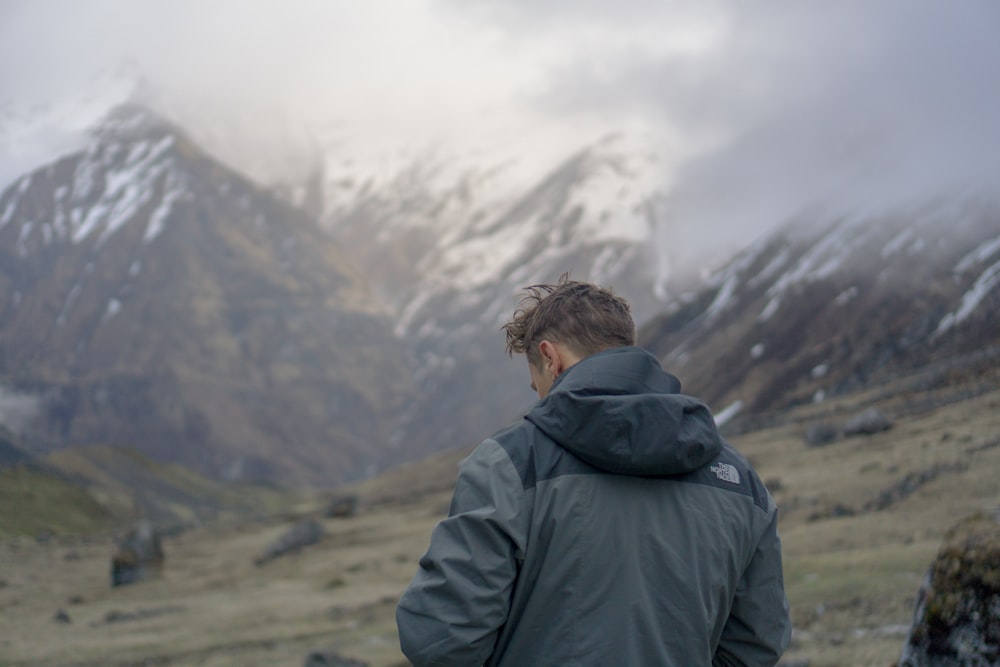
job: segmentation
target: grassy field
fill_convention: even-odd
[[[99,665],[300,666],[311,649],[333,650],[380,667],[406,664],[398,650],[393,609],[427,544],[432,526],[445,513],[460,451],[401,468],[352,488],[363,500],[359,515],[349,519],[322,519],[328,534],[319,544],[256,568],[252,560],[299,516],[318,514],[322,498],[307,499],[282,519],[207,524],[165,540],[166,566],[161,578],[116,590],[108,587],[111,536],[84,538],[58,537],[42,542],[26,537],[0,539],[0,665]],[[732,438],[752,460],[780,503],[786,584],[796,630],[786,660],[808,660],[809,667],[889,665],[898,657],[917,589],[945,531],[963,516],[1000,505],[1000,394],[994,374],[976,379],[975,390],[945,382],[931,389],[883,388],[791,411],[779,425]],[[837,424],[870,404],[881,408],[897,422],[891,431],[808,447],[801,434],[817,420]],[[71,617],[69,624],[53,620],[60,608]]]

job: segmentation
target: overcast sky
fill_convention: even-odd
[[[540,157],[590,141],[605,128],[651,122],[668,138],[665,175],[677,219],[704,233],[695,240],[747,238],[816,200],[854,206],[978,188],[995,190],[1000,167],[1000,2],[993,0],[827,0],[805,1],[673,0],[272,0],[0,0],[0,111],[16,116],[33,103],[81,94],[97,72],[123,68],[142,74],[155,94],[186,113],[257,128],[260,145],[292,147],[289,132],[331,123],[371,142],[473,141],[494,130],[538,136]],[[59,143],[60,136],[51,133],[0,148],[0,178],[9,182],[13,164],[31,160],[37,142]]]

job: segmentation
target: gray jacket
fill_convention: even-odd
[[[678,393],[681,385],[646,351],[626,346],[584,358],[557,379],[550,393],[519,422],[484,441],[462,464],[448,517],[434,529],[429,548],[396,611],[402,650],[416,667],[501,666],[700,666],[775,665],[788,643],[791,633],[773,500],[746,460],[721,438],[706,405]]]

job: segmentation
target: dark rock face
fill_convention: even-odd
[[[260,566],[274,559],[300,550],[305,547],[319,542],[325,532],[321,523],[314,519],[306,519],[299,521],[273,543],[259,556],[254,561],[256,565]]]
[[[150,522],[143,521],[127,534],[124,540],[120,542],[117,553],[112,557],[111,576],[111,586],[126,585],[147,579],[157,574],[162,570],[164,555],[159,534]]]
[[[1000,511],[991,515],[983,513],[964,519],[950,530],[918,594],[913,624],[899,661],[898,667],[984,667],[1000,664]]]
[[[891,429],[893,425],[892,421],[880,411],[874,408],[869,408],[848,420],[843,427],[843,432],[846,438],[859,435],[868,435]]]

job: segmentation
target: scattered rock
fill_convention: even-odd
[[[368,667],[368,663],[349,658],[346,658],[332,651],[312,651],[305,659],[304,667]]]
[[[938,464],[917,472],[908,474],[902,479],[881,491],[877,497],[867,502],[863,507],[863,511],[881,511],[909,496],[922,486],[930,482],[943,473],[964,471],[968,466],[960,464]]]
[[[72,623],[72,620],[68,613],[63,609],[58,609],[53,618],[54,621],[58,623],[67,624]]]
[[[166,614],[180,612],[186,608],[182,606],[173,605],[154,608],[142,608],[131,611],[125,612],[117,610],[112,610],[106,613],[103,621],[108,624],[126,622],[152,618]]]
[[[351,494],[333,497],[329,502],[324,515],[329,518],[349,518],[357,515],[359,504],[359,496]]]
[[[111,576],[112,587],[135,583],[159,574],[162,570],[164,555],[159,534],[150,521],[142,521],[126,535],[125,539],[119,543],[117,552],[112,559]]]
[[[836,426],[826,423],[818,423],[809,427],[804,434],[804,438],[808,446],[813,447],[819,447],[835,442],[839,435],[839,431]]]
[[[845,437],[851,437],[859,435],[868,435],[878,433],[893,428],[893,422],[883,413],[875,408],[869,408],[849,419],[844,425],[842,430]]]
[[[85,600],[82,595],[77,594],[72,596],[67,599],[67,603],[71,605],[77,605],[82,604]]]
[[[981,513],[962,520],[946,534],[941,548],[918,593],[913,622],[899,661],[899,667],[983,667],[1000,664],[1000,516]]]
[[[303,519],[294,525],[285,533],[273,543],[259,556],[254,561],[255,565],[259,566],[284,555],[297,552],[305,547],[319,542],[325,532],[321,523],[314,519]]]
[[[812,522],[825,519],[855,516],[857,512],[851,507],[841,503],[837,503],[832,506],[815,512],[811,514],[807,517],[807,521]]]

